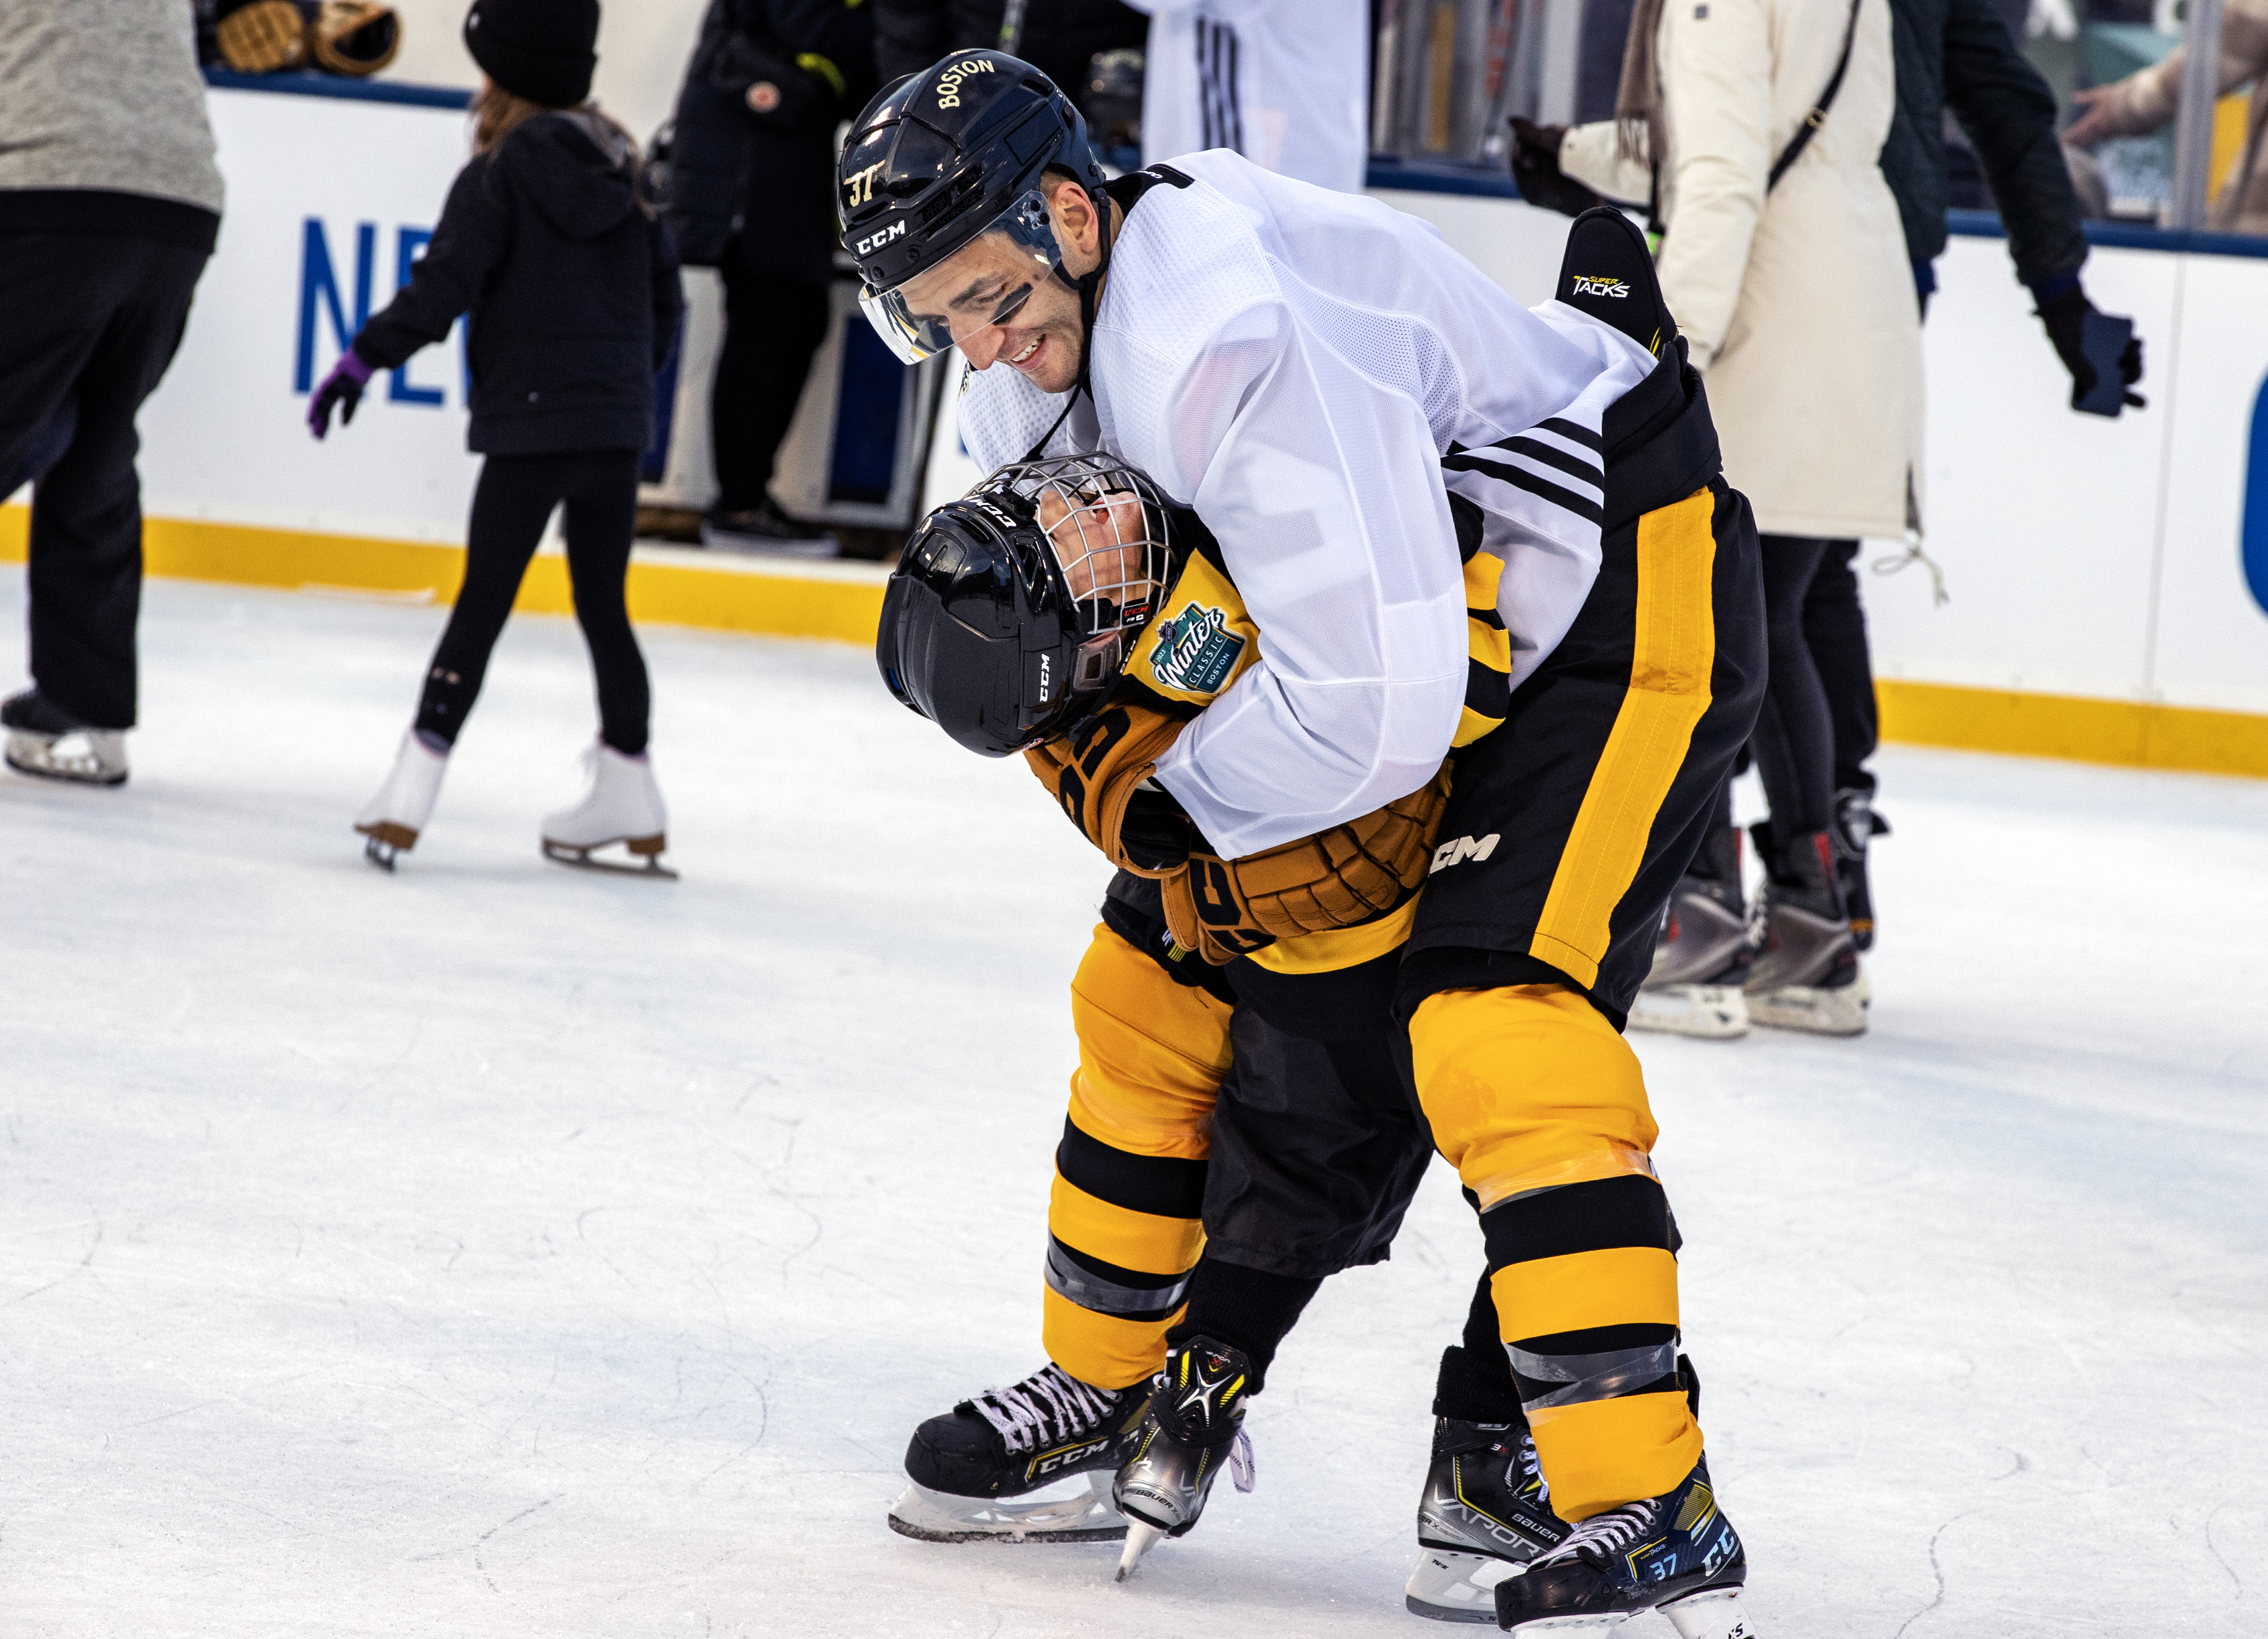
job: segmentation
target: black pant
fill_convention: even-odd
[[[749,272],[728,254],[720,269],[726,294],[726,329],[711,393],[713,454],[719,485],[718,511],[737,512],[755,509],[766,498],[779,447],[787,435],[815,352],[826,336],[830,313],[827,287]]]
[[[1843,544],[1810,537],[1767,535],[1761,536],[1768,650],[1768,689],[1751,744],[1767,799],[1776,838],[1784,840],[1825,831],[1831,822],[1836,779],[1836,745],[1827,691],[1806,633],[1807,601],[1828,547]]]
[[[1878,741],[1877,712],[1866,623],[1853,564],[1860,546],[1856,540],[1831,541],[1805,598],[1802,614],[1806,644],[1823,684],[1832,727],[1835,788],[1874,794],[1876,779],[1863,765],[1873,754]]]
[[[424,682],[416,728],[453,745],[479,692],[489,659],[553,509],[563,504],[566,550],[575,609],[593,662],[603,742],[625,755],[640,755],[647,745],[650,705],[647,672],[627,614],[623,591],[634,531],[640,452],[627,449],[527,455],[489,455],[484,463],[471,507],[465,579]]]
[[[63,711],[99,728],[130,728],[136,720],[137,675],[135,637],[143,566],[136,414],[163,376],[178,347],[206,254],[185,247],[130,237],[35,233],[0,235],[0,495],[33,479],[28,574],[31,674],[43,694]]]

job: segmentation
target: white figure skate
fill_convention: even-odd
[[[4,758],[9,766],[23,773],[78,783],[108,786],[123,785],[129,777],[124,730],[92,728],[67,715],[33,687],[0,703],[0,724],[6,727]]]
[[[384,784],[356,820],[355,831],[365,836],[364,855],[372,864],[391,872],[398,853],[409,851],[430,818],[447,764],[447,752],[433,750],[413,729],[404,734],[394,766]]]
[[[674,879],[676,873],[659,863],[666,845],[666,811],[647,756],[628,757],[600,742],[584,756],[592,779],[591,791],[580,803],[544,817],[541,844],[546,858],[586,867]],[[593,857],[594,851],[620,842],[642,866]]]

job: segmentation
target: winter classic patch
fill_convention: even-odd
[[[1245,639],[1228,629],[1228,614],[1222,608],[1190,606],[1160,623],[1156,631],[1156,642],[1149,658],[1151,671],[1164,688],[1197,694],[1212,694],[1222,689],[1245,646]]]

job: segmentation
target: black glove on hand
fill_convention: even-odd
[[[1192,821],[1170,793],[1147,780],[1130,794],[1120,828],[1121,849],[1137,865],[1145,870],[1168,870],[1186,862],[1197,835]]]
[[[1567,129],[1565,125],[1541,126],[1515,116],[1510,122],[1516,137],[1510,159],[1510,169],[1523,201],[1574,217],[1602,203],[1599,195],[1563,173],[1558,151]]]
[[[2082,349],[2082,335],[2086,316],[2097,311],[2080,287],[2075,286],[2038,304],[2036,312],[2056,351],[2073,378],[2073,387],[2071,402],[2073,408],[2097,386],[2097,371]],[[2124,405],[2139,409],[2146,406],[2145,397],[2131,390],[2141,379],[2143,369],[2141,337],[2130,337],[2117,362],[2124,388]]]

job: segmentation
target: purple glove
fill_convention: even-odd
[[[373,373],[373,366],[365,361],[350,346],[313,395],[306,422],[313,437],[320,441],[326,436],[333,407],[339,407],[341,425],[350,423],[360,398]]]

